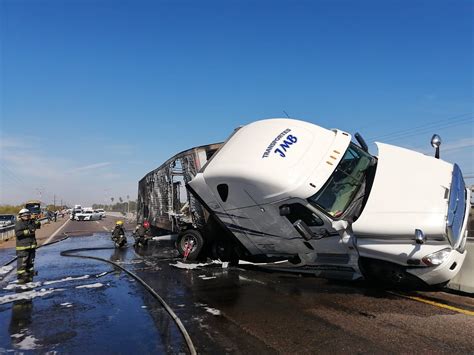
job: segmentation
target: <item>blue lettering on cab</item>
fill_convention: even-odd
[[[298,140],[296,136],[292,135],[288,135],[284,140],[279,146],[279,148],[275,149],[273,153],[278,154],[285,159],[287,150],[291,148],[291,145],[295,144]]]

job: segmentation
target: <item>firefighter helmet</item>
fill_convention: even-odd
[[[119,220],[116,222],[116,225],[122,225],[125,223],[123,221]]]
[[[28,209],[24,208],[19,211],[19,215],[20,217],[24,215],[31,215],[31,213]]]

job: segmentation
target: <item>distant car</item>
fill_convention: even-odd
[[[11,214],[2,214],[4,215],[0,215],[0,227],[5,227],[10,226],[15,224],[16,219],[15,215]]]
[[[101,220],[102,218],[101,214],[93,211],[91,210],[86,210],[75,214],[74,219],[78,221],[90,221]]]
[[[76,215],[81,213],[83,212],[82,208],[79,209],[75,208],[71,210],[70,219],[71,220],[76,219],[75,217]]]
[[[106,213],[104,209],[98,209],[94,210],[94,212],[99,213],[101,216],[101,218],[105,218],[106,217]]]

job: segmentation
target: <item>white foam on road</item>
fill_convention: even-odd
[[[28,335],[21,341],[15,344],[15,347],[21,350],[33,350],[37,348],[38,346],[37,341],[39,340],[34,337],[35,336],[29,335]]]
[[[221,261],[217,260],[214,260],[208,263],[184,263],[179,261],[178,260],[176,264],[168,264],[170,265],[177,268],[186,269],[195,269],[201,267],[209,266],[215,264],[221,264]]]
[[[73,304],[68,302],[64,303],[59,304],[64,307],[69,308],[73,306]]]
[[[82,275],[84,276],[74,277],[68,277],[58,280],[53,280],[41,282],[32,282],[24,284],[20,284],[19,285],[17,281],[12,282],[3,289],[7,290],[20,289],[24,290],[31,289],[44,285],[48,285],[65,282],[88,279],[91,275]]]
[[[199,278],[201,278],[203,280],[208,280],[218,278],[215,276],[210,276],[200,275]]]
[[[289,261],[287,260],[282,260],[269,263],[255,263],[243,260],[239,260],[238,264],[241,265],[254,265],[258,266],[265,265],[272,265],[284,263]]]
[[[96,274],[96,278],[98,278],[106,275],[108,272],[105,272],[101,273],[97,275]]]
[[[65,290],[63,289],[42,289],[39,291],[33,290],[20,293],[11,294],[3,296],[0,297],[0,304],[4,304],[14,302],[20,300],[27,300],[32,299],[38,297],[42,297],[51,294],[55,292],[60,292]]]
[[[21,290],[32,289],[41,286],[41,282],[31,282],[24,284],[18,284],[16,281],[15,283],[11,283],[7,285],[4,289],[4,290],[23,289]]]
[[[12,269],[13,271],[14,266],[10,265],[6,266],[4,266],[0,267],[0,275],[4,275],[8,274]]]
[[[215,316],[221,315],[221,311],[220,310],[209,307],[204,307],[207,312],[210,313]]]
[[[87,288],[99,288],[104,286],[104,284],[100,283],[95,283],[91,284],[86,284],[78,286],[76,286],[76,289]]]
[[[70,281],[87,279],[91,276],[89,275],[82,275],[84,276],[76,277],[68,277],[58,280],[45,281],[43,284],[45,285],[49,285],[57,283],[66,282]]]

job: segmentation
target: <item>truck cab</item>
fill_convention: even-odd
[[[409,150],[377,142],[378,156],[373,156],[364,148],[353,142],[351,134],[337,129],[329,130],[310,123],[291,119],[270,119],[252,123],[237,130],[188,184],[189,189],[228,231],[242,259],[289,259],[299,268],[324,276],[355,279],[363,277],[376,278],[389,278],[395,282],[422,281],[427,284],[439,284],[449,281],[459,271],[465,256],[466,229],[470,191],[465,187],[460,168],[455,165]]]

